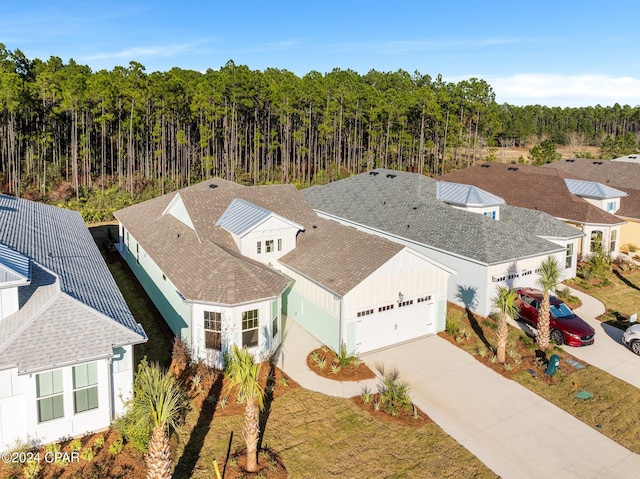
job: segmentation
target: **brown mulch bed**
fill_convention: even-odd
[[[433,421],[424,412],[415,406],[413,412],[407,412],[403,410],[399,411],[398,415],[394,416],[390,414],[381,407],[376,409],[375,404],[379,399],[379,394],[377,393],[372,395],[371,401],[365,402],[361,396],[352,397],[352,400],[361,408],[369,413],[370,415],[379,420],[390,422],[405,426],[419,427]]]
[[[331,364],[339,364],[338,359],[334,351],[329,348],[321,347],[311,352],[307,357],[306,361],[309,368],[318,375],[322,377],[338,381],[357,381],[375,378],[375,374],[371,370],[365,363],[360,361],[355,365],[343,367],[336,373],[332,371]],[[325,360],[325,368],[319,367],[313,359],[314,354]]]

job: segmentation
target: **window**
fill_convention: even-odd
[[[275,316],[272,321],[272,338],[275,338],[278,333],[278,318],[279,317]]]
[[[568,243],[566,249],[566,255],[565,268],[567,269],[572,267],[573,261],[573,243]]]
[[[265,243],[265,249],[266,253],[270,253],[274,251],[274,240],[266,240]]]
[[[209,349],[221,350],[221,312],[204,311],[205,348]]]
[[[615,211],[617,208],[617,202],[615,201],[609,201],[607,204],[607,211],[610,212]]]
[[[389,310],[394,309],[394,305],[393,304],[384,306],[378,308],[378,312],[388,311]]]
[[[602,231],[597,230],[591,232],[591,235],[590,250],[592,252],[599,250],[597,249],[602,247],[603,233]]]
[[[613,253],[616,251],[617,231],[618,230],[613,230],[611,231],[610,240],[610,252]]]
[[[62,417],[64,416],[63,392],[62,375],[62,370],[41,373],[36,375],[36,389],[38,413],[38,421],[43,422]]]
[[[253,347],[258,345],[258,328],[259,324],[258,315],[258,309],[242,312],[242,345],[248,347]]]
[[[262,243],[263,242],[259,241],[257,243],[257,254],[261,254],[262,250]]]
[[[282,251],[282,239],[278,239],[277,242],[277,249],[278,251]]]
[[[374,310],[373,309],[370,309],[366,310],[357,312],[357,317],[360,317],[368,315],[373,314]]]
[[[406,301],[400,302],[398,305],[398,307],[403,307],[407,306],[412,305],[414,301],[412,300],[408,300]]]
[[[73,369],[74,407],[75,414],[85,411],[98,408],[98,386],[97,363],[93,362],[74,366]]]
[[[427,301],[431,301],[431,295],[429,295],[417,299],[418,304],[419,303]]]
[[[496,219],[496,211],[487,211],[482,214],[485,214],[483,215],[492,219]]]

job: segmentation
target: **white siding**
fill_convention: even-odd
[[[18,311],[19,307],[18,287],[13,287],[0,289],[0,320]]]
[[[132,346],[127,346],[114,349],[114,356],[111,361],[112,381],[112,414],[114,417],[121,416],[125,411],[125,403],[132,396],[133,390],[133,376],[134,372],[133,359],[133,350]]]
[[[340,298],[336,296],[331,292],[312,281],[279,263],[277,268],[294,281],[292,290],[308,299],[320,308],[327,312],[331,315],[337,317],[340,315]]]
[[[29,438],[37,440],[44,443],[58,440],[64,437],[74,437],[107,428],[110,424],[111,417],[110,404],[110,376],[109,359],[97,360],[98,388],[98,408],[78,413],[74,413],[74,396],[72,372],[72,365],[62,368],[64,415],[65,416],[38,424],[36,385],[36,373],[19,375],[16,368],[0,374],[0,387],[5,388],[10,378],[12,394],[0,399],[0,450],[10,449],[18,439],[25,441]],[[120,379],[120,384],[124,387],[125,380]],[[131,378],[127,389],[131,390]]]
[[[266,264],[273,263],[296,247],[296,236],[299,229],[277,217],[269,216],[265,221],[258,225],[240,239],[238,245],[240,250],[243,255],[251,258]],[[273,241],[273,251],[268,254],[266,250],[266,241]],[[261,242],[261,253],[257,254],[257,243]],[[278,250],[278,239],[282,244],[281,250]]]

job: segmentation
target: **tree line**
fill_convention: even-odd
[[[0,43],[0,175],[2,192],[52,201],[69,200],[81,203],[93,195],[103,203],[108,199],[161,194],[215,176],[248,184],[290,182],[302,186],[326,182],[375,167],[404,169],[434,175],[479,162],[482,148],[535,145],[547,140],[574,147],[578,153],[583,145],[600,145],[608,155],[637,151],[640,132],[640,107],[626,106],[574,108],[498,105],[490,84],[475,77],[455,83],[420,73],[371,71],[363,75],[351,70],[336,69],[324,74],[314,71],[300,77],[289,71],[269,68],[261,72],[230,61],[220,68],[200,72],[175,68],[168,71],[147,73],[140,62],[94,72],[87,66],[53,57],[47,60],[29,59],[19,50],[9,51]]]

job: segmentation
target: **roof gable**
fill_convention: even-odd
[[[161,215],[171,215],[194,230],[195,230],[193,223],[189,214],[185,206],[181,196],[179,191],[173,198],[167,206]]]
[[[245,235],[270,218],[275,218],[281,222],[286,224],[299,230],[304,230],[302,226],[267,209],[240,198],[234,198],[223,214],[215,224],[223,228],[236,236],[241,237]]]

